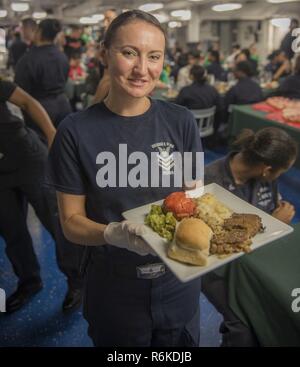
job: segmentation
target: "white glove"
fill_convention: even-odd
[[[112,222],[108,224],[104,231],[104,238],[107,243],[114,246],[132,251],[142,256],[151,255],[157,256],[155,252],[151,248],[140,236],[147,232],[147,227],[143,224],[139,224],[128,221],[124,221],[122,222]]]

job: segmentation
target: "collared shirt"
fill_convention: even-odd
[[[280,86],[277,92],[276,90],[276,95],[278,95],[289,98],[300,99],[300,76],[299,74],[297,75],[291,75],[284,79],[280,85]]]
[[[215,79],[221,81],[227,81],[227,74],[226,72],[220,64],[216,62],[212,62],[211,64],[206,67],[208,75],[209,74],[210,74],[214,75]]]
[[[221,98],[217,90],[212,86],[206,83],[202,84],[194,82],[189,86],[185,87],[180,91],[178,96],[175,101],[175,103],[186,107],[189,109],[206,109],[211,107],[216,106],[217,110],[217,113],[220,113],[222,108],[221,103]]]
[[[291,60],[293,57],[295,53],[293,50],[292,44],[293,42],[296,38],[296,36],[292,36],[292,31],[289,31],[285,36],[282,41],[280,46],[280,50],[284,51],[289,60]]]
[[[68,78],[69,67],[69,63],[67,58],[56,46],[51,44],[52,45],[37,46],[39,47],[34,46],[20,59],[16,66],[15,82],[28,93],[38,100],[44,99],[50,96],[55,96],[64,93],[66,83]]]
[[[230,166],[230,161],[237,152],[231,152],[229,155],[210,164],[205,167],[205,185],[212,183],[216,183],[231,192],[235,195],[264,211],[270,214],[276,209],[279,198],[278,187],[276,181],[270,182],[265,182],[260,180],[254,179],[249,180],[248,182],[242,185],[237,185],[232,174]]]
[[[238,105],[245,104],[249,104],[256,103],[264,99],[263,94],[261,88],[257,82],[248,77],[246,77],[239,80],[237,84],[230,89],[226,94],[225,99],[226,106],[237,104]]]

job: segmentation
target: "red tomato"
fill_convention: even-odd
[[[192,216],[194,214],[196,206],[194,202],[191,198],[186,197],[186,194],[183,192],[175,192],[171,194],[164,200],[163,205],[163,209],[165,213],[168,212],[172,212],[176,218],[177,219],[179,220],[183,218]]]

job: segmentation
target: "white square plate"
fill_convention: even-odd
[[[256,235],[252,240],[251,250],[254,250],[286,235],[294,231],[292,227],[278,220],[270,215],[246,202],[220,186],[216,184],[211,184],[204,187],[203,194],[208,193],[212,193],[224,204],[237,213],[258,214],[261,218],[265,231]],[[167,251],[168,241],[161,237],[151,229],[149,227],[149,232],[142,237],[151,247],[180,281],[185,282],[189,281],[205,274],[225,264],[234,260],[239,257],[244,255],[244,253],[233,254],[221,259],[214,255],[209,256],[207,266],[195,266],[181,263],[171,259],[167,256]],[[137,223],[144,223],[145,216],[149,213],[152,204],[162,205],[163,200],[155,202],[133,209],[127,211],[123,213],[124,218]]]

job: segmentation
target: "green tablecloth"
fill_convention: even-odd
[[[246,324],[251,325],[255,332],[261,345],[264,346],[300,346],[300,312],[297,313],[293,312],[291,306],[294,299],[292,296],[292,290],[296,288],[300,288],[300,222],[294,228],[293,233],[279,240],[269,244],[231,263],[223,269],[226,280],[229,286],[229,304],[231,308],[240,319]]]
[[[240,131],[245,128],[250,128],[255,131],[256,131],[264,127],[268,127],[272,126],[281,128],[288,132],[298,143],[300,146],[300,129],[289,126],[285,124],[270,120],[265,118],[266,113],[259,111],[253,110],[251,106],[247,105],[241,106],[234,106],[233,108],[231,117],[229,125],[229,133],[231,138],[237,136]],[[296,162],[294,166],[300,169],[300,154],[299,154]]]

